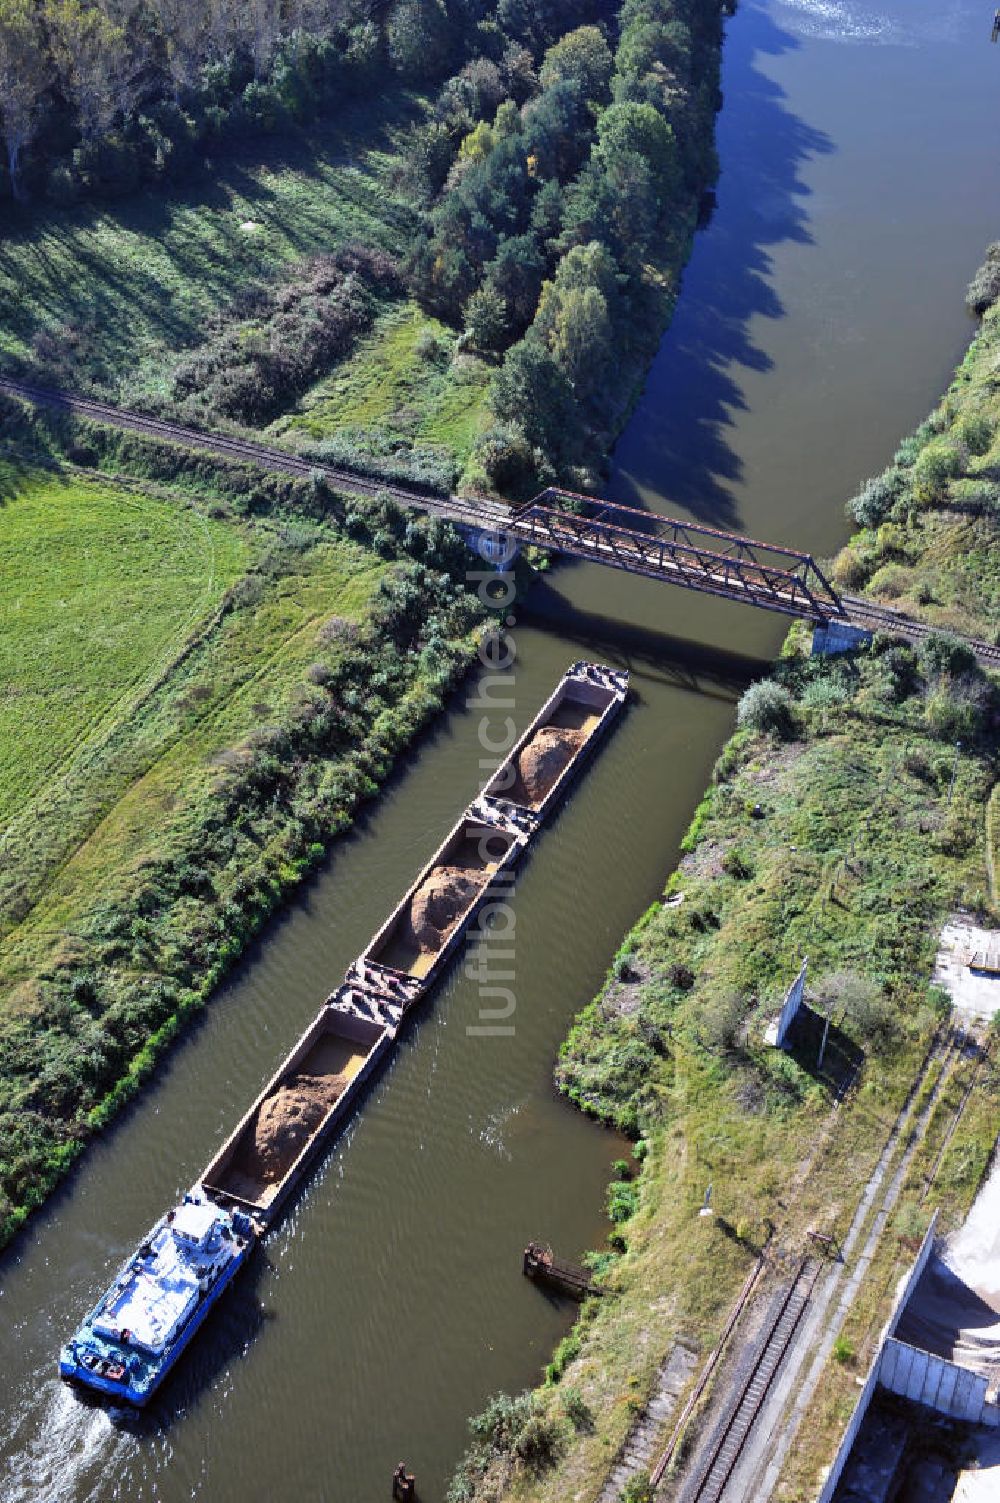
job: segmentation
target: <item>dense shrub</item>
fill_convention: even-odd
[[[928,504],[940,501],[945,495],[949,481],[960,475],[964,469],[967,456],[960,444],[942,439],[929,444],[922,450],[913,467],[914,490],[918,499]]]
[[[848,591],[860,588],[865,584],[870,572],[870,563],[861,553],[857,545],[848,543],[837,554],[831,570],[832,581],[840,588]]]
[[[945,673],[953,675],[977,671],[977,661],[973,649],[960,637],[946,631],[934,630],[927,634],[920,646],[920,658],[926,672],[933,674]]]
[[[737,719],[740,727],[763,732],[773,732],[785,740],[794,736],[796,729],[796,716],[794,700],[787,689],[772,680],[765,680],[751,685],[740,698],[737,711]]]
[[[943,681],[937,684],[928,695],[925,706],[925,716],[927,724],[934,734],[948,741],[969,741],[979,733],[983,725],[989,701],[989,689],[981,678],[966,677],[955,681]]]
[[[534,1395],[526,1392],[515,1398],[502,1393],[492,1396],[483,1412],[469,1421],[472,1443],[453,1477],[446,1496],[449,1503],[487,1503],[500,1497],[518,1469],[535,1473],[553,1464],[564,1443],[564,1427],[554,1418],[542,1412]]]
[[[738,1046],[747,1005],[738,992],[728,990],[706,996],[700,1015],[698,1029],[701,1040],[711,1050],[725,1054],[733,1052]]]
[[[899,1038],[899,1025],[892,1003],[881,988],[870,978],[850,969],[829,973],[817,982],[817,991],[824,1000],[831,1015],[841,1017],[860,1041],[877,1053],[887,1053]]]
[[[982,317],[1000,296],[1000,242],[994,242],[988,247],[984,261],[969,284],[966,296],[967,306],[971,312]]]
[[[990,415],[983,411],[973,410],[964,412],[957,426],[957,430],[960,441],[969,454],[982,457],[989,452],[992,442],[994,430],[994,423]]]
[[[482,437],[477,447],[477,457],[492,485],[504,494],[517,496],[526,486],[530,488],[536,474],[537,462],[526,435],[516,424],[497,423],[491,426]]]
[[[574,1429],[579,1432],[591,1432],[594,1427],[594,1415],[592,1409],[583,1397],[579,1390],[573,1387],[567,1387],[563,1394],[563,1408]]]
[[[208,423],[222,416],[246,424],[262,424],[285,408],[325,370],[348,353],[358,335],[371,325],[379,295],[399,290],[399,279],[395,264],[386,254],[354,246],[330,256],[319,257],[294,269],[281,282],[248,295],[236,319],[228,312],[202,345],[182,360],[173,374],[173,396],[184,417]]]
[[[620,1503],[654,1503],[654,1491],[648,1475],[640,1473],[629,1478],[622,1491]]]
[[[857,525],[866,528],[874,528],[884,521],[901,491],[903,478],[898,468],[893,466],[878,476],[867,480],[858,493],[848,504],[848,513]]]

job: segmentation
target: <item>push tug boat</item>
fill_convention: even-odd
[[[196,1188],[176,1207],[159,1220],[60,1353],[60,1374],[120,1401],[139,1407],[147,1403],[251,1252],[258,1233],[250,1217],[241,1211],[221,1209]]]

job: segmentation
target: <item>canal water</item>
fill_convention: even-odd
[[[478,1035],[478,986],[458,966],[412,1028],[350,1127],[207,1326],[150,1414],[134,1420],[85,1404],[52,1376],[57,1347],[155,1216],[191,1181],[480,783],[479,711],[459,697],[356,833],[252,953],[132,1110],[126,1112],[0,1266],[0,1497],[7,1503],[78,1503],[101,1499],[377,1503],[388,1495],[391,1468],[405,1456],[427,1501],[440,1500],[464,1439],[466,1417],[492,1392],[531,1384],[572,1313],[520,1277],[523,1242],[538,1237],[571,1256],[604,1240],[603,1190],[621,1145],[554,1097],[550,1065],[573,1013],[594,994],[625,928],[659,892],[745,685],[779,645],[781,619],[590,567],[563,568],[516,608],[515,720],[526,723],[570,661],[584,653],[630,667],[637,698],[562,812],[542,834],[517,884],[513,1034]],[[962,290],[1000,223],[995,132],[1000,51],[988,44],[992,5],[967,0],[745,0],[727,31],[717,213],[696,244],[675,319],[613,462],[614,496],[822,553],[844,540],[843,500],[933,404],[968,337]]]

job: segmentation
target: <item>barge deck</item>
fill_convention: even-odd
[[[163,1218],[64,1349],[61,1373],[106,1394],[143,1404],[190,1339],[213,1303],[350,1111],[364,1085],[390,1054],[404,1019],[440,977],[489,894],[512,877],[519,859],[627,699],[628,673],[601,665],[578,661],[567,673],[482,791],[474,799],[239,1122],[185,1202],[211,1208],[237,1256],[229,1258],[208,1299],[175,1323],[155,1361],[127,1349],[135,1344],[130,1330],[102,1334],[101,1315],[121,1296],[131,1272],[144,1282],[147,1298],[167,1294],[171,1276],[149,1261],[149,1249],[171,1221]]]

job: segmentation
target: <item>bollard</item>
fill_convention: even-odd
[[[393,1474],[392,1485],[392,1497],[395,1503],[415,1503],[416,1496],[414,1475],[407,1472],[405,1463],[400,1461]]]

